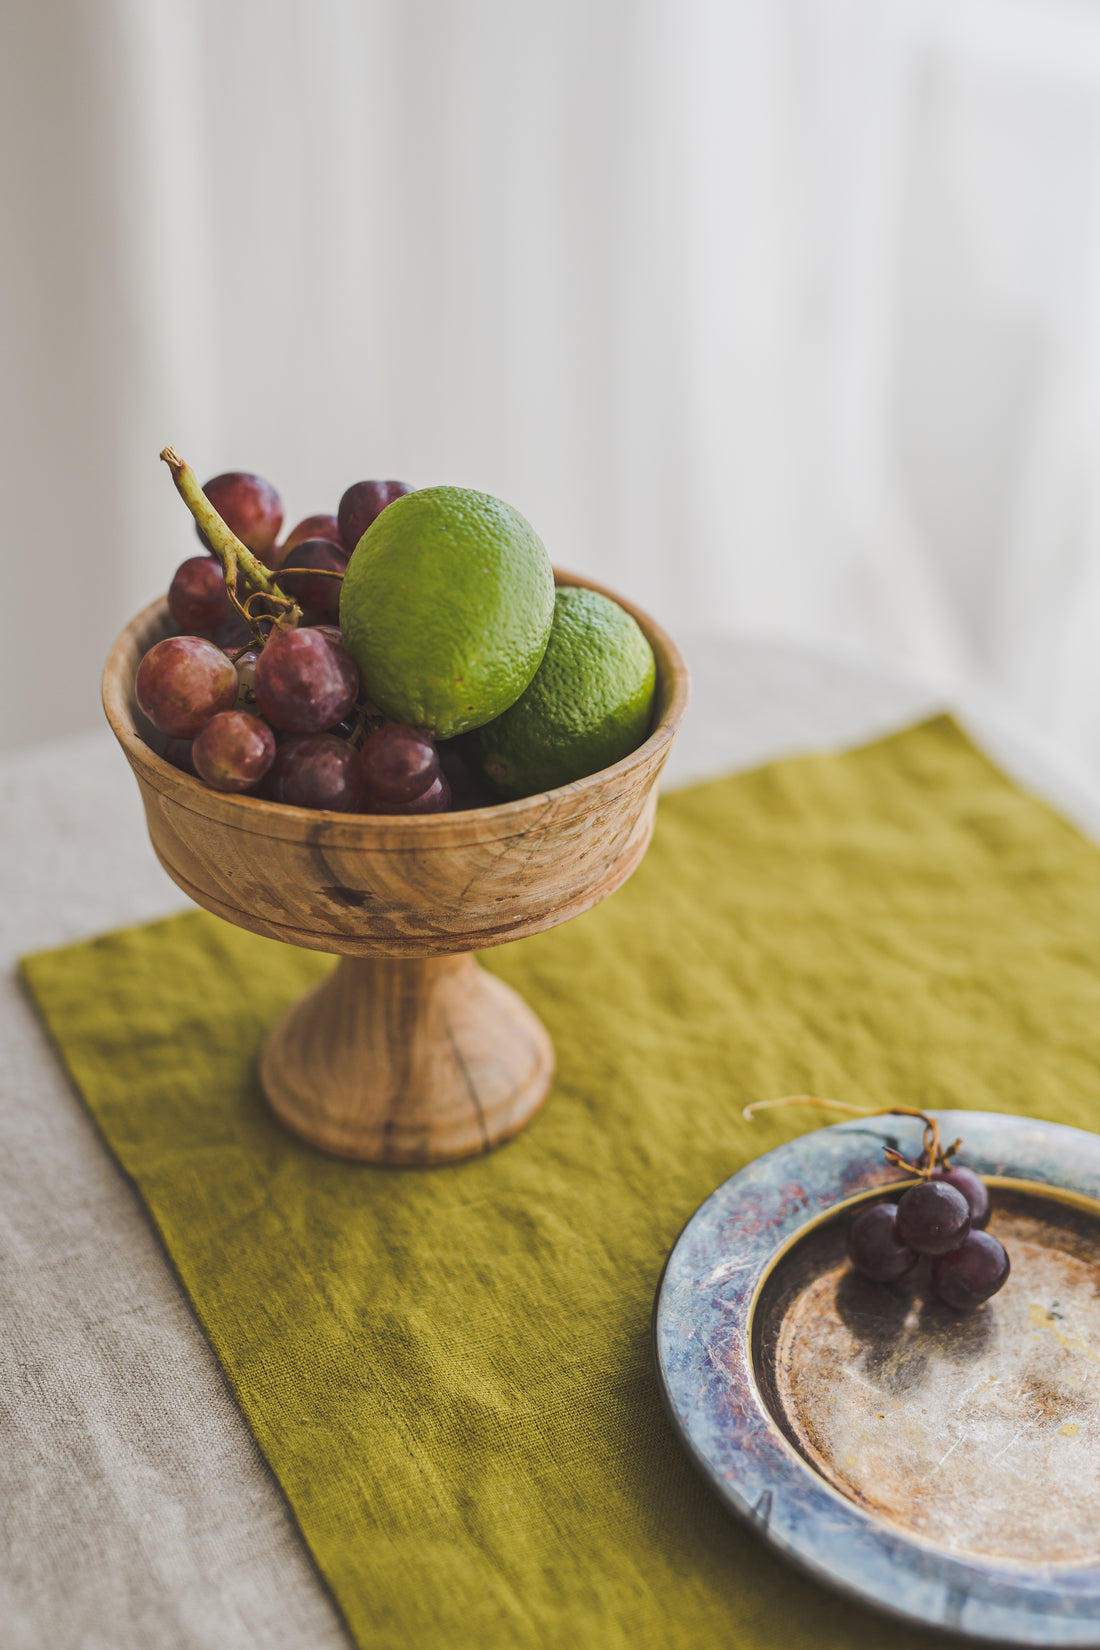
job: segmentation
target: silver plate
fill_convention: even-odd
[[[850,1218],[899,1179],[881,1153],[888,1142],[910,1156],[920,1149],[921,1125],[899,1117],[858,1120],[817,1131],[763,1156],[726,1182],[692,1217],[669,1257],[655,1307],[656,1358],[665,1401],[687,1448],[724,1500],[788,1557],[837,1590],[915,1622],[1001,1643],[1082,1646],[1100,1643],[1100,1138],[1077,1130],[995,1113],[938,1112],[944,1139],[964,1138],[959,1157],[991,1181],[994,1205],[990,1228],[1009,1250],[1013,1272],[1001,1293],[976,1312],[958,1313],[929,1298],[923,1273],[894,1286],[870,1285],[851,1273],[843,1252]]]

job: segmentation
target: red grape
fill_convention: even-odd
[[[275,545],[283,519],[283,505],[278,493],[268,482],[253,474],[242,472],[228,472],[216,476],[204,485],[203,492],[231,531],[264,563],[273,567],[275,560]],[[196,528],[200,539],[209,550],[209,543],[201,529]]]
[[[448,811],[451,804],[451,790],[446,778],[440,771],[424,792],[410,800],[403,802],[387,801],[367,789],[361,808],[362,812],[371,814],[402,815],[428,814]]]
[[[964,1194],[954,1186],[943,1181],[921,1180],[903,1193],[898,1202],[897,1222],[900,1236],[907,1245],[922,1254],[941,1255],[957,1248],[966,1237],[970,1227],[970,1207]]]
[[[169,588],[168,603],[173,620],[182,632],[210,636],[231,616],[232,609],[219,562],[211,556],[197,556],[185,560],[176,571]]]
[[[991,1211],[989,1192],[985,1183],[976,1172],[964,1166],[959,1165],[945,1169],[937,1168],[932,1174],[933,1181],[942,1181],[953,1186],[963,1194],[970,1208],[970,1230],[982,1230],[988,1223]]]
[[[226,710],[210,719],[194,741],[193,758],[197,774],[212,788],[225,792],[242,792],[257,785],[272,765],[276,749],[274,736],[270,728],[256,716],[238,710]]]
[[[233,655],[246,647],[252,647],[256,645],[250,629],[240,614],[233,609],[228,618],[214,631],[211,639],[224,651]]]
[[[181,636],[164,639],[150,649],[141,660],[135,677],[135,693],[140,709],[159,731],[173,738],[192,739],[217,712],[232,708],[236,702],[239,684],[236,670],[225,654],[211,642],[195,636]]]
[[[304,518],[291,530],[277,551],[277,566],[281,567],[290,551],[305,541],[318,538],[325,539],[341,547],[342,543],[337,519],[334,515],[316,514]]]
[[[387,505],[413,490],[401,481],[364,481],[354,484],[346,490],[341,499],[338,510],[338,524],[342,544],[349,555],[355,550],[362,535]]]
[[[397,724],[387,724],[371,734],[362,746],[362,762],[365,781],[372,797],[381,802],[405,804],[422,795],[441,772],[436,748],[429,738],[414,728]]]
[[[359,677],[351,657],[320,628],[312,627],[274,633],[268,640],[257,662],[254,679],[258,708],[266,719],[284,732],[306,734],[324,731],[342,720],[354,705],[359,691]]]
[[[279,570],[279,582],[282,589],[304,608],[316,615],[326,617],[335,616],[338,612],[342,579],[327,574],[343,574],[348,558],[342,548],[325,539],[315,538],[302,543],[290,551]],[[321,570],[321,576],[309,576],[312,570]]]
[[[961,1309],[979,1306],[1002,1288],[1010,1273],[1009,1257],[1000,1242],[985,1231],[970,1231],[961,1245],[951,1252],[938,1256],[932,1264],[931,1281],[934,1292],[950,1306]]]
[[[235,709],[242,711],[251,711],[256,704],[255,681],[255,670],[259,655],[259,650],[250,649],[235,658],[234,663],[238,678],[238,695]]]
[[[881,1283],[897,1281],[917,1263],[917,1252],[902,1240],[897,1227],[897,1204],[879,1203],[861,1212],[856,1218],[849,1232],[847,1245],[849,1258],[858,1272],[871,1281]]]
[[[358,752],[344,740],[325,733],[289,739],[279,747],[267,781],[266,792],[273,800],[294,806],[354,813],[361,811],[364,791],[364,783]]]

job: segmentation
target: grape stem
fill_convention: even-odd
[[[168,465],[176,488],[220,562],[230,602],[262,646],[266,638],[260,623],[266,618],[278,629],[296,628],[302,617],[302,610],[280,587],[270,571],[231,531],[203,492],[191,467],[179,457],[170,445],[160,452],[160,459]],[[253,615],[250,604],[255,597],[263,597],[274,611]],[[242,603],[236,591],[239,578],[252,587]]]
[[[384,716],[368,701],[364,700],[357,703],[353,713],[354,720],[351,732],[348,737],[348,743],[360,750],[368,736],[384,724]]]
[[[753,1102],[743,1108],[742,1117],[750,1122],[757,1111],[800,1104],[818,1108],[837,1110],[856,1116],[905,1116],[919,1118],[925,1124],[922,1151],[917,1163],[911,1163],[892,1147],[884,1147],[884,1155],[891,1164],[905,1169],[919,1178],[930,1179],[938,1166],[949,1168],[949,1159],[961,1148],[961,1139],[944,1148],[941,1143],[939,1127],[936,1119],[920,1109],[904,1106],[872,1108],[810,1095],[792,1095]]]

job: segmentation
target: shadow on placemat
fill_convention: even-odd
[[[861,1103],[1008,1109],[1092,1128],[1100,1099],[1100,855],[1074,829],[1002,777],[946,717],[852,754],[799,759],[666,797],[649,857],[621,893],[580,920],[484,957],[543,1016],[558,1049],[559,1081],[528,1133],[490,1157],[443,1170],[385,1171],[330,1160],[296,1142],[266,1113],[254,1072],[265,1029],[332,961],[248,935],[200,912],[26,960],[24,974],[75,1081],[121,1165],[136,1182],[247,1418],[353,1631],[362,1646],[589,1646],[691,1650],[706,1642],[812,1650],[942,1642],[893,1626],[805,1581],[725,1513],[688,1463],[662,1412],[651,1362],[648,1320],[663,1259],[688,1215],[717,1183],[808,1121],[794,1112],[742,1122],[746,1099],[809,1090]]]

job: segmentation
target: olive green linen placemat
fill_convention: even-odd
[[[813,1650],[882,1644],[884,1622],[802,1579],[724,1512],[689,1464],[661,1411],[650,1351],[650,1304],[665,1255],[691,1212],[725,1176],[816,1118],[808,1112],[741,1120],[745,1100],[807,1090],[861,1102],[1014,1110],[1091,1128],[1100,1123],[1100,852],[998,773],[946,718],[851,754],[793,760],[665,798],[652,850],[632,882],[603,906],[571,924],[485,957],[542,1015],[558,1048],[559,1080],[543,1112],[525,1134],[492,1156],[443,1170],[389,1172],[331,1160],[295,1142],[266,1112],[253,1072],[266,1027],[332,960],[255,938],[199,912],[27,960],[25,976],[89,1109],[147,1205],[243,1410],[359,1643],[372,1647],[601,1646],[613,1650],[694,1650],[703,1643]],[[933,1638],[890,1626],[891,1644],[917,1646]]]

